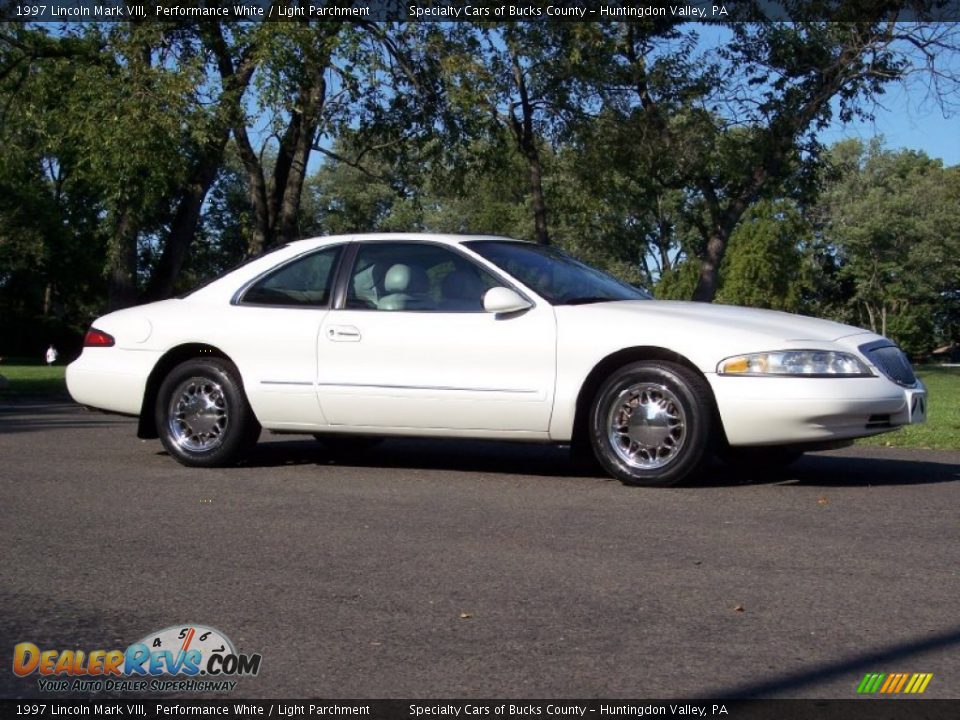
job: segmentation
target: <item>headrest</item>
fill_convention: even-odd
[[[384,281],[384,288],[387,293],[420,293],[425,292],[429,283],[425,271],[420,267],[403,264],[395,264],[388,269]]]

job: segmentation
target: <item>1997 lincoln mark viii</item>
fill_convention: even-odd
[[[256,442],[261,429],[314,434],[326,443],[361,446],[386,436],[468,437],[563,443],[593,454],[610,474],[629,484],[673,485],[691,476],[714,451],[730,459],[786,463],[806,450],[833,446],[925,420],[926,393],[903,353],[890,340],[854,327],[773,311],[696,303],[659,301],[553,249],[499,237],[399,234],[324,237],[294,242],[246,264],[182,298],[115,312],[97,319],[86,337],[83,353],[67,370],[68,389],[78,403],[139,417],[139,437],[158,437],[172,456],[188,466],[219,466],[237,461]]]

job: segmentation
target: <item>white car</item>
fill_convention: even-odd
[[[138,436],[159,439],[174,458],[189,466],[219,466],[237,461],[255,444],[262,427],[275,432],[310,433],[330,444],[358,447],[386,436],[469,437],[568,444],[592,454],[610,474],[629,484],[672,485],[692,476],[715,451],[730,458],[785,462],[808,450],[835,446],[925,420],[926,393],[903,353],[890,340],[854,327],[773,311],[697,303],[659,301],[549,247],[499,237],[404,234],[333,236],[294,242],[241,266],[184,297],[115,312],[99,318],[87,334],[83,353],[67,370],[68,389],[79,404],[140,417]]]

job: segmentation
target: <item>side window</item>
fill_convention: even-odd
[[[365,309],[387,311],[483,312],[482,299],[485,291],[500,284],[493,276],[456,252],[440,246],[424,243],[383,243],[366,243],[359,248],[348,285],[346,307],[350,309]]]
[[[319,251],[297,259],[273,271],[259,280],[244,293],[241,302],[245,304],[313,307],[323,307],[329,305],[335,268],[341,252],[341,246]]]

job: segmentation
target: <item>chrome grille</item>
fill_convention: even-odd
[[[878,341],[864,345],[859,348],[886,377],[903,386],[914,386],[917,380],[907,356],[897,347],[886,341]]]

